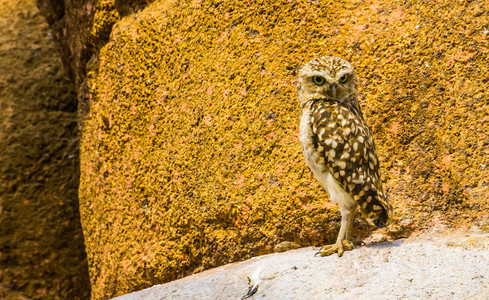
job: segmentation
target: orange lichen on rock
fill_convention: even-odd
[[[116,22],[120,20],[120,15],[118,11],[115,6],[116,0],[101,0],[95,9],[95,13],[93,17],[93,24],[91,28],[90,34],[93,41],[104,42],[104,39],[101,38],[110,34],[112,27]],[[91,8],[87,8],[87,10],[91,10]]]
[[[312,58],[324,55],[336,55],[348,59],[355,66],[359,79],[360,102],[376,142],[386,188],[396,212],[394,223],[399,225],[398,236],[413,230],[428,230],[439,224],[448,229],[476,225],[483,229],[488,207],[488,101],[488,52],[487,29],[489,4],[484,2],[458,3],[447,6],[445,1],[408,4],[403,1],[351,1],[347,3],[325,3],[306,1],[277,1],[251,4],[245,1],[156,1],[139,13],[127,16],[114,25],[109,42],[101,49],[98,61],[87,75],[91,94],[90,114],[85,121],[81,143],[81,211],[90,265],[93,298],[106,298],[136,290],[230,262],[273,251],[274,246],[284,241],[306,245],[323,244],[334,239],[339,223],[337,208],[325,202],[328,196],[306,167],[298,140],[299,107],[294,93],[297,68]],[[373,229],[359,218],[355,234],[360,238]]]

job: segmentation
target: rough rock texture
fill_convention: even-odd
[[[73,49],[76,58],[89,43],[93,47],[84,99],[88,100],[82,131],[80,204],[86,240],[94,298],[107,298],[227,263],[270,252],[279,242],[288,241],[304,245],[317,245],[333,241],[339,224],[339,213],[304,164],[298,140],[298,106],[295,96],[296,71],[304,62],[321,55],[336,55],[347,58],[356,68],[359,79],[360,102],[377,144],[385,186],[395,209],[396,217],[385,238],[393,238],[428,229],[464,228],[474,225],[488,231],[489,165],[489,93],[487,89],[489,82],[489,1],[431,1],[418,3],[382,0],[337,2],[305,1],[273,1],[250,3],[246,1],[155,1],[139,12],[131,7],[132,1],[86,1],[80,4],[92,16],[91,21],[77,23],[76,9],[65,5],[66,25],[57,25],[73,39],[82,38],[71,26],[81,23],[79,32],[91,33]],[[360,219],[355,225],[357,239],[363,239],[372,228]],[[77,83],[84,76],[79,66]]]
[[[312,257],[318,249],[310,247],[278,254],[260,256],[241,263],[236,263],[210,270],[172,282],[116,298],[118,300],[199,299],[489,299],[489,235],[472,233],[443,236],[427,236],[420,238],[387,242],[361,247],[346,253],[341,259],[336,256],[322,257]]]
[[[90,295],[88,268],[78,208],[79,158],[77,131],[76,96],[73,85],[66,76],[48,25],[36,7],[34,1],[26,0],[0,0],[0,299],[87,299]]]
[[[86,67],[88,62],[93,56],[97,56],[99,48],[107,42],[112,27],[121,17],[136,12],[154,0],[43,0],[36,0],[37,4],[43,15],[51,26],[64,62],[77,88],[82,85],[86,77]]]

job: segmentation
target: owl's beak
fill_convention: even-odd
[[[334,84],[330,85],[330,87],[328,91],[329,96],[333,98],[334,99],[336,99],[336,86],[337,85]]]

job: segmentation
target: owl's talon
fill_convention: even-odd
[[[347,240],[343,240],[341,243],[337,243],[329,245],[326,245],[320,248],[323,250],[321,250],[314,255],[314,256],[321,255],[322,257],[332,255],[333,253],[337,253],[339,258],[340,257],[344,254],[344,251],[353,250],[354,246],[351,242]]]
[[[343,240],[342,243],[343,241],[343,246],[345,250],[352,250],[354,248],[354,244],[351,242],[347,240]]]

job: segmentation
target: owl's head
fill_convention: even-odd
[[[350,103],[356,106],[357,100],[357,79],[353,68],[351,64],[342,58],[331,56],[323,56],[325,57],[316,58],[308,62],[299,72],[297,87],[298,97],[302,106],[311,99],[329,99],[338,101],[343,103],[352,102],[356,103]]]

